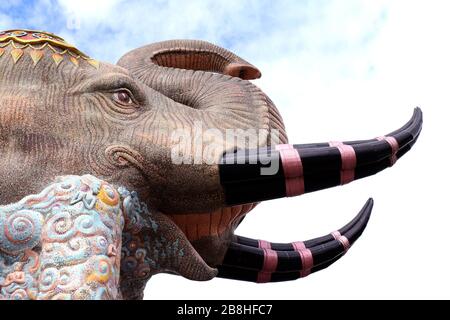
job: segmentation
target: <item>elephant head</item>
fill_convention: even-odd
[[[361,234],[369,218],[373,203],[370,199],[356,218],[345,227],[327,236],[304,242],[278,244],[235,236],[233,232],[245,215],[260,201],[297,195],[343,184],[374,174],[392,165],[412,147],[421,131],[422,117],[420,109],[416,109],[411,120],[400,129],[380,138],[356,141],[289,145],[281,116],[274,104],[251,80],[262,76],[257,68],[227,50],[203,41],[185,40],[166,41],[138,48],[126,54],[114,65],[93,60],[55,35],[42,32],[15,30],[0,33],[0,149],[1,203],[13,202],[28,194],[37,192],[57,176],[91,174],[111,183],[137,192],[141,200],[165,215],[179,228],[208,265],[219,269],[219,276],[261,282],[294,279],[324,268],[340,258]],[[231,131],[235,138],[228,139]]]

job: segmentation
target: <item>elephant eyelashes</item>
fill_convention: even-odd
[[[113,93],[113,98],[115,102],[121,105],[125,106],[129,106],[134,104],[134,102],[131,96],[132,96],[130,92],[126,89],[121,89]]]

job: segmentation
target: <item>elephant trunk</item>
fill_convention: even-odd
[[[147,48],[151,51],[149,58],[153,64],[164,67],[194,70],[201,70],[224,74],[248,80],[262,77],[260,71],[254,66],[227,50],[204,41],[192,40],[171,40],[154,44]]]

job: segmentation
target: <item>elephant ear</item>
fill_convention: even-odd
[[[213,111],[215,119],[220,119],[221,111],[224,116],[222,123],[226,126],[231,124],[230,128],[279,130],[281,142],[286,143],[287,139],[282,118],[272,101],[257,87],[248,80],[260,78],[261,74],[257,68],[228,50],[204,41],[194,40],[172,40],[152,44],[133,50],[123,56],[117,64],[129,70],[133,76],[150,87],[177,102],[195,109]]]

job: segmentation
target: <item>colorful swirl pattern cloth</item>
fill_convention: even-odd
[[[36,300],[59,299],[142,299],[145,286],[151,276],[161,272],[175,273],[193,280],[209,280],[217,275],[217,270],[209,267],[198,254],[178,227],[165,215],[156,211],[150,212],[146,204],[140,201],[136,193],[121,187],[116,189],[111,185],[90,175],[60,177],[39,194],[28,196],[16,203],[0,207],[0,299],[29,299]]]
[[[28,196],[17,203],[0,207],[0,299],[121,299],[124,290],[124,298],[141,298],[145,284],[151,275],[165,268],[159,264],[168,260],[173,261],[183,257],[184,253],[177,240],[170,241],[162,236],[153,236],[147,231],[145,235],[139,234],[142,230],[158,232],[158,224],[152,218],[145,204],[139,201],[136,194],[121,187],[117,190],[107,183],[89,175],[59,177],[56,182],[43,190],[40,194]],[[122,236],[125,240],[122,248]]]
[[[31,195],[14,204],[0,207],[0,299],[104,299],[117,298],[119,285],[121,236],[124,223],[119,193],[110,185],[91,176],[69,176],[63,177],[37,195]]]

